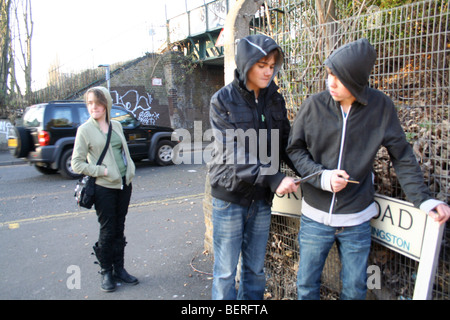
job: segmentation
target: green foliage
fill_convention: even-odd
[[[382,9],[387,9],[392,8],[417,2],[417,0],[375,0],[373,4],[376,5]]]

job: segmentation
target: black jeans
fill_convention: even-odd
[[[101,252],[100,265],[103,269],[108,269],[112,266],[114,246],[114,243],[123,241],[124,237],[125,222],[132,191],[132,186],[131,182],[128,186],[124,183],[123,189],[111,189],[96,185],[95,194],[95,208],[100,226],[98,245]]]

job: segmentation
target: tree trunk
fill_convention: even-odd
[[[11,39],[9,26],[10,24],[10,12],[11,0],[0,1],[0,32],[2,35],[0,39],[0,115],[2,115],[5,111],[6,106],[7,88],[9,70],[10,50],[9,52]]]
[[[336,22],[335,4],[334,0],[316,0],[316,7],[319,24],[323,26],[323,38],[325,42],[325,48],[326,52],[325,56],[328,56],[333,50],[335,48],[336,42],[335,36]]]

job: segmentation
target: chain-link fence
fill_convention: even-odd
[[[435,197],[448,203],[450,195],[449,183],[450,131],[449,121],[450,79],[450,18],[448,1],[422,1],[399,7],[382,10],[375,6],[351,6],[351,1],[335,1],[343,6],[335,11],[346,13],[329,21],[323,17],[322,12],[332,12],[327,8],[315,7],[321,1],[287,0],[267,1],[250,25],[252,32],[260,32],[271,35],[281,44],[286,56],[284,68],[278,80],[289,109],[291,121],[308,95],[324,90],[326,75],[323,62],[332,50],[344,44],[362,37],[366,38],[375,46],[378,56],[369,85],[386,93],[394,102],[404,129],[423,171],[426,182]],[[277,299],[292,299],[296,297],[295,285],[298,260],[298,247],[297,236],[299,225],[298,218],[275,215],[273,219],[267,257],[268,291],[271,297]],[[379,266],[382,274],[382,289],[372,291],[369,296],[380,299],[411,299],[418,267],[417,262],[374,243],[368,264]],[[395,198],[404,199],[386,150],[380,149],[374,165],[377,192]],[[433,299],[449,299],[450,287],[450,227],[446,226],[433,293]],[[337,251],[333,249],[328,258],[323,275],[323,298],[334,299],[339,289],[339,260]]]

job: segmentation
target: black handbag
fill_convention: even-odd
[[[89,209],[92,208],[95,201],[95,184],[96,178],[89,176],[82,176],[77,183],[74,196],[79,206]],[[112,130],[110,122],[107,138],[106,144],[104,148],[100,157],[97,162],[97,166],[101,164],[106,153],[109,145]]]

